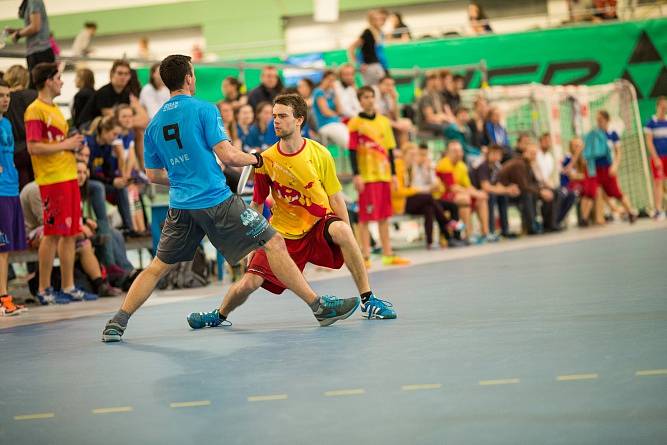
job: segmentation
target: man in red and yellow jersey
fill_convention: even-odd
[[[39,285],[37,297],[41,304],[66,303],[72,300],[94,299],[92,295],[85,293],[74,286],[73,272],[75,251],[75,237],[80,233],[81,203],[77,179],[75,152],[82,146],[83,137],[78,135],[67,138],[68,124],[53,99],[60,94],[63,83],[57,63],[40,63],[33,69],[32,77],[38,92],[38,98],[25,110],[25,122],[27,147],[30,154],[35,175],[35,181],[39,185],[43,208],[44,236],[39,247]],[[52,267],[57,249],[60,257],[62,281],[62,293],[57,295],[50,285]]]
[[[348,122],[350,137],[349,151],[354,177],[354,184],[358,192],[359,222],[362,250],[367,267],[370,267],[370,234],[368,226],[370,221],[377,221],[383,254],[382,261],[384,265],[399,265],[408,264],[409,260],[394,255],[389,236],[389,219],[392,215],[391,186],[396,183],[393,159],[393,150],[396,145],[390,120],[375,111],[375,92],[371,87],[363,86],[357,92],[362,111]]]
[[[445,186],[445,191],[442,197],[443,201],[455,203],[459,208],[459,214],[465,225],[467,240],[482,243],[488,241],[496,241],[495,236],[490,237],[488,230],[489,225],[488,216],[488,195],[483,191],[474,188],[469,177],[468,169],[463,159],[463,149],[461,143],[456,140],[451,140],[447,145],[447,151],[445,155],[438,163],[436,167],[436,174]],[[473,239],[471,214],[473,210],[477,213],[481,228],[481,237]]]
[[[314,141],[302,137],[300,129],[307,117],[307,105],[299,94],[286,94],[277,97],[274,102],[273,112],[276,134],[281,140],[262,153],[263,166],[255,170],[253,206],[261,215],[264,202],[270,193],[275,203],[270,223],[284,238],[290,256],[302,271],[308,262],[323,267],[338,269],[345,263],[350,271],[360,294],[363,317],[371,319],[384,319],[397,318],[390,302],[376,298],[370,288],[362,256],[349,223],[349,218],[332,156],[325,147]],[[275,294],[283,293],[285,285],[273,274],[264,250],[257,250],[252,257],[246,274],[230,288],[218,311],[221,318],[226,318],[232,310],[244,303],[250,294],[261,286]]]

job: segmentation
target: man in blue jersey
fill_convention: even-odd
[[[664,188],[667,184],[667,96],[662,96],[658,98],[656,105],[656,113],[647,123],[644,130],[645,132],[647,145],[651,159],[654,181],[654,194],[656,209],[656,219],[661,221],[666,219],[666,214],[663,203],[664,195]]]
[[[172,55],[163,60],[160,66],[160,76],[170,91],[171,97],[154,116],[145,132],[144,149],[146,173],[151,182],[169,186],[170,208],[160,238],[156,256],[148,267],[134,281],[120,309],[106,325],[101,339],[106,342],[120,341],[130,316],[147,300],[158,281],[179,262],[192,260],[197,247],[205,235],[230,263],[234,264],[254,250],[263,247],[273,271],[281,281],[311,307],[314,315],[321,325],[329,325],[352,314],[359,304],[358,298],[340,299],[329,296],[318,296],[307,283],[287,251],[284,241],[260,214],[251,209],[236,195],[231,192],[225,181],[225,176],[216,161],[216,155],[226,165],[238,167],[249,165],[261,167],[263,163],[262,155],[245,153],[233,146],[225,132],[221,116],[215,106],[191,97],[195,92],[195,76],[190,56]],[[211,325],[221,324],[221,320],[211,320]]]

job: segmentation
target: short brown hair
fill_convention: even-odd
[[[308,107],[304,99],[298,94],[290,93],[292,94],[282,94],[278,96],[274,99],[274,105],[279,104],[291,107],[293,111],[293,116],[296,118],[304,118],[304,124],[307,119]]]
[[[0,79],[0,87],[4,87],[9,88],[9,84],[2,79]]]
[[[21,87],[25,89],[29,86],[30,76],[28,69],[21,65],[13,65],[4,73],[3,80],[7,82],[11,88]]]
[[[371,87],[367,85],[365,85],[357,89],[357,98],[360,99],[361,99],[362,95],[365,93],[369,92],[375,96],[375,90]]]
[[[127,60],[119,59],[113,62],[110,72],[112,74],[120,67],[125,67],[129,70],[131,70],[130,64]]]
[[[52,78],[59,73],[59,69],[57,63],[48,63],[44,62],[36,65],[32,70],[32,78],[36,89],[39,90],[43,89],[47,80]]]
[[[602,116],[605,120],[610,121],[610,114],[605,110],[603,109],[598,111],[598,114]]]

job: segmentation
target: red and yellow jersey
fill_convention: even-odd
[[[328,197],[340,191],[342,187],[337,177],[333,158],[327,149],[318,143],[306,138],[302,147],[297,153],[285,153],[280,150],[280,141],[262,153],[265,165],[255,170],[254,191],[253,202],[262,205],[270,193],[275,202],[271,224],[286,239],[301,239],[322,217],[333,213]]]
[[[441,179],[447,191],[450,191],[452,185],[458,185],[465,188],[469,188],[472,186],[467,167],[463,161],[459,161],[454,165],[449,158],[446,156],[440,160],[436,166],[436,176]]]
[[[391,182],[391,168],[389,156],[389,151],[397,147],[389,119],[377,113],[373,119],[359,116],[354,117],[347,123],[350,134],[349,150],[356,150],[359,172],[364,182]]]
[[[36,98],[27,108],[24,116],[27,142],[56,143],[65,139],[68,132],[68,124],[57,105],[50,105]],[[68,150],[64,150],[55,153],[38,155],[32,155],[31,158],[37,184],[46,185],[68,181],[76,178],[76,161],[74,153]]]

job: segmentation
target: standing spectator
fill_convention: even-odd
[[[607,196],[619,200],[622,204],[628,216],[630,223],[635,223],[637,216],[627,196],[622,193],[617,177],[622,153],[619,134],[609,127],[610,115],[606,110],[599,110],[596,117],[597,128],[588,133],[585,139],[585,146],[583,154],[587,164],[589,180],[585,190],[581,208],[583,221],[587,221],[593,205],[593,201],[596,197],[598,186],[602,188]]]
[[[563,221],[576,201],[576,196],[574,192],[565,187],[560,187],[560,163],[556,163],[551,144],[551,137],[549,133],[545,133],[540,136],[539,148],[535,165],[539,172],[538,178],[543,186],[547,187],[553,191],[555,203],[558,212],[556,218],[556,228],[560,228]]]
[[[249,105],[254,109],[256,109],[260,102],[264,102],[273,103],[273,100],[282,92],[283,88],[282,82],[279,76],[278,71],[275,66],[267,65],[262,70],[260,79],[261,84],[249,92],[247,99]]]
[[[0,80],[0,206],[2,210],[0,217],[0,315],[18,315],[23,307],[14,304],[12,296],[8,294],[8,272],[9,264],[8,257],[10,251],[17,251],[26,249],[26,240],[23,217],[19,196],[19,188],[18,173],[14,164],[14,142],[11,124],[4,116],[10,105],[10,91],[9,86],[4,80]]]
[[[39,186],[43,204],[44,237],[39,247],[39,282],[37,298],[41,304],[63,303],[91,298],[92,296],[75,287],[73,273],[76,238],[80,232],[81,202],[77,180],[75,151],[81,148],[83,136],[77,135],[67,138],[68,130],[67,122],[54,101],[60,94],[63,83],[58,66],[54,63],[40,63],[33,70],[32,77],[38,92],[38,99],[27,108],[25,118],[27,146],[32,158],[36,181]],[[62,292],[58,297],[51,287],[50,278],[57,249],[60,260]]]
[[[14,42],[18,41],[22,37],[26,37],[26,55],[28,71],[32,73],[32,69],[38,64],[42,62],[55,62],[55,55],[51,46],[49,21],[44,4],[42,0],[22,0],[18,13],[19,18],[24,20],[25,27],[20,29],[8,29],[9,33],[13,35]],[[30,88],[34,88],[34,79],[30,79]]]
[[[348,61],[353,64],[358,63],[365,85],[375,86],[388,72],[388,65],[384,50],[384,38],[382,28],[386,21],[386,14],[379,10],[370,10],[367,16],[369,27],[364,30],[360,37],[355,40],[348,49]],[[356,53],[360,48],[359,58]]]
[[[372,87],[364,86],[359,89],[358,96],[363,111],[348,122],[349,134],[349,152],[354,178],[354,184],[359,194],[359,226],[362,243],[362,251],[367,267],[370,267],[370,234],[368,226],[370,221],[377,221],[383,253],[382,263],[386,265],[400,265],[409,264],[408,260],[394,255],[389,236],[389,219],[392,215],[391,188],[392,181],[396,184],[393,150],[396,145],[391,127],[387,118],[377,113],[375,109],[375,93]]]
[[[34,175],[32,163],[30,155],[27,149],[24,115],[29,105],[37,99],[37,92],[33,89],[28,89],[30,78],[30,74],[26,68],[20,65],[12,65],[4,75],[4,79],[8,84],[10,88],[10,99],[9,108],[5,115],[11,124],[15,146],[14,151],[14,163],[18,171],[19,177],[19,189],[21,189],[28,183],[34,180]]]
[[[223,101],[231,104],[235,113],[238,112],[239,108],[247,103],[247,96],[242,93],[242,84],[236,77],[228,76],[223,81],[221,85],[221,91],[223,95]]]
[[[473,34],[478,35],[487,34],[493,32],[488,18],[481,6],[474,2],[468,5],[468,13],[469,21]]]
[[[651,162],[654,180],[654,194],[656,209],[656,219],[665,221],[666,215],[664,208],[664,188],[667,184],[667,96],[662,96],[657,99],[656,106],[656,113],[647,123],[644,128],[648,150],[651,157]]]
[[[433,132],[437,135],[443,135],[445,130],[449,124],[455,120],[454,116],[450,113],[446,113],[440,91],[441,80],[437,72],[428,72],[425,78],[425,87],[421,97],[418,99],[417,108],[418,126],[420,130]]]
[[[487,146],[494,144],[502,146],[504,150],[503,161],[504,162],[512,157],[512,150],[510,145],[507,131],[501,122],[501,115],[500,110],[496,107],[490,107],[485,124],[485,132],[484,145]]]
[[[473,113],[471,118],[468,123],[468,126],[470,130],[471,138],[471,144],[482,149],[486,147],[485,142],[485,122],[489,107],[487,101],[483,96],[480,95],[475,98],[473,105]]]
[[[389,18],[390,23],[392,27],[392,31],[390,35],[390,41],[394,41],[407,42],[411,40],[412,36],[408,27],[404,22],[401,13],[397,12],[392,12]]]
[[[83,123],[80,119],[84,108],[91,99],[95,92],[94,85],[95,81],[93,72],[87,68],[80,68],[76,70],[75,85],[78,89],[78,91],[74,97],[71,112],[71,118],[74,126],[78,128]]]
[[[497,236],[489,234],[488,205],[488,196],[486,192],[477,189],[472,185],[467,167],[463,159],[463,148],[459,142],[452,140],[447,145],[447,150],[444,157],[439,161],[436,167],[436,173],[445,186],[444,201],[454,203],[458,206],[460,215],[466,227],[466,234],[469,242],[481,243],[497,241]],[[481,237],[473,238],[472,210],[477,214],[481,228]]]
[[[471,167],[477,166],[481,160],[482,155],[480,147],[474,146],[472,142],[472,136],[469,125],[468,127],[469,117],[469,113],[467,109],[463,107],[459,107],[456,111],[455,116],[456,120],[446,128],[444,133],[446,141],[454,140],[458,141],[463,148],[464,154],[464,161]]]
[[[146,109],[149,118],[152,118],[162,106],[170,98],[170,94],[162,80],[159,73],[159,63],[157,63],[152,65],[150,69],[149,82],[141,90],[139,97],[140,104]]]
[[[378,112],[389,119],[393,129],[398,136],[399,147],[402,147],[405,143],[409,142],[410,136],[414,129],[412,122],[408,119],[400,116],[398,100],[398,92],[396,88],[394,79],[389,76],[385,76],[380,82],[377,87],[373,87],[376,91],[376,108]]]
[[[475,188],[488,194],[488,203],[489,227],[490,233],[495,234],[496,229],[495,210],[497,205],[501,229],[501,236],[508,238],[512,238],[515,236],[509,232],[508,212],[508,198],[517,198],[520,194],[520,188],[515,184],[505,185],[496,182],[496,178],[501,166],[500,162],[503,154],[503,148],[497,145],[491,145],[485,154],[483,162],[472,171],[471,177],[471,181]]]
[[[88,123],[99,116],[108,116],[112,114],[114,106],[121,103],[130,104],[130,94],[127,88],[131,77],[131,69],[128,61],[122,60],[116,60],[113,63],[110,73],[110,82],[97,90],[88,102],[82,112],[79,120],[82,126]]]
[[[246,152],[250,152],[253,147],[251,146],[250,131],[254,121],[254,112],[252,107],[248,104],[241,106],[238,112],[237,119],[237,134],[241,144],[241,149]]]
[[[618,20],[617,9],[617,0],[593,0],[593,21]]]
[[[349,138],[348,128],[341,122],[340,113],[341,105],[335,93],[334,84],[336,80],[336,74],[332,71],[325,71],[319,87],[314,90],[313,95],[313,110],[316,120],[318,128],[318,133],[330,144],[332,143],[343,149],[348,146]]]
[[[335,90],[341,106],[341,115],[344,121],[346,121],[353,117],[357,116],[361,109],[357,96],[357,93],[355,77],[355,67],[351,64],[347,63],[342,66],[339,71],[339,79],[335,84]]]
[[[91,44],[92,40],[96,33],[97,29],[97,24],[94,22],[86,22],[81,30],[76,36],[72,45],[72,55],[75,57],[88,57],[93,51]]]
[[[154,58],[152,53],[149,47],[150,43],[149,38],[144,36],[139,39],[138,44],[137,55],[139,59],[150,60]]]

